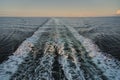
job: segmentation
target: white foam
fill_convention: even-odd
[[[100,50],[97,45],[94,44],[90,39],[86,38],[79,34],[78,33],[75,29],[69,26],[67,26],[68,28],[73,34],[76,39],[81,42],[81,43],[85,48],[88,53],[89,56],[91,57],[93,62],[102,70],[104,75],[107,76],[108,79],[111,80],[120,80],[120,75],[119,77],[120,73],[120,62],[111,56],[110,57],[107,53],[105,56],[105,53],[101,52],[100,51]]]
[[[41,28],[40,28],[29,38],[28,38],[24,41],[23,42],[19,47],[13,54],[13,55],[9,57],[9,59],[1,64],[0,65],[0,79],[3,80],[9,80],[11,76],[15,73],[19,65],[20,64],[21,64],[24,58],[28,56],[27,54],[30,53],[31,49],[31,46],[34,46],[38,41],[40,39],[41,33],[42,32],[45,30],[43,28],[41,32]]]

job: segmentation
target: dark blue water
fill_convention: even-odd
[[[79,34],[83,35],[83,36],[88,38],[92,40],[92,41],[98,45],[101,50],[102,51],[108,53],[117,58],[120,60],[120,17],[118,16],[119,17],[115,16],[117,17],[99,17],[83,18],[61,18],[65,24],[73,27],[79,32]]]
[[[120,60],[120,17],[86,17],[81,17],[77,18],[58,18],[62,21],[63,21],[65,25],[71,26],[75,28],[79,33],[80,34],[90,39],[96,44],[98,45],[101,50],[102,51],[112,55]],[[35,18],[11,17],[0,17],[0,60],[1,58],[0,62],[1,62],[6,59],[6,56],[8,56],[12,54],[22,42],[23,41],[27,38],[31,36],[37,29],[42,24],[49,18],[39,18],[41,17]]]
[[[12,17],[0,17],[0,63],[5,60],[9,58],[7,57],[10,56],[18,47],[25,39],[31,36],[32,36],[32,35],[45,21],[49,18],[28,18]]]

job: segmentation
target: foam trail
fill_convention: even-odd
[[[109,54],[104,55],[104,53],[102,52],[100,52],[100,50],[97,45],[94,44],[90,39],[86,38],[79,34],[78,33],[74,28],[70,26],[66,26],[71,32],[77,40],[81,42],[81,43],[85,48],[88,53],[89,57],[92,57],[92,61],[105,73],[102,74],[106,75],[109,80],[120,80],[120,75],[119,77],[120,73],[120,62],[111,56],[111,57],[107,55]]]
[[[9,80],[11,76],[15,73],[20,63],[21,64],[22,63],[24,58],[28,56],[27,54],[31,52],[31,47],[35,45],[38,41],[39,40],[42,33],[45,29],[43,28],[41,32],[41,27],[35,32],[34,33],[30,38],[28,38],[24,41],[23,42],[13,54],[13,55],[9,57],[9,59],[1,64],[0,65],[0,79],[5,80]]]

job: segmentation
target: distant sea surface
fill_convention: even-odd
[[[77,17],[71,18],[59,17],[58,19],[64,23],[64,25],[69,26],[71,26],[75,28],[79,33],[80,34],[90,39],[96,44],[98,45],[101,50],[102,51],[112,55],[113,56],[120,60],[120,17],[83,17],[75,18]],[[26,18],[24,17],[0,17],[0,62],[1,62],[6,59],[7,59],[7,57],[11,55],[25,39],[31,36],[38,28],[39,27],[49,18],[45,17]]]

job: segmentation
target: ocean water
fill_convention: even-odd
[[[120,30],[119,24],[120,18],[118,17],[101,17],[81,18],[83,17],[77,18],[24,18],[20,18],[16,17],[12,18],[2,17],[0,20],[0,55],[1,59],[0,70],[0,79],[5,80],[14,80],[18,79],[19,80],[23,79],[28,80],[120,80],[120,63],[119,58],[120,36],[119,38]]]
[[[120,59],[120,17],[84,17],[86,18],[81,17],[77,18],[76,17],[74,18],[57,18],[61,20],[61,22],[64,22],[64,25],[71,26],[76,29],[79,33],[80,34],[90,39],[96,44],[98,45],[101,50],[102,51],[112,55],[113,56],[119,59]],[[0,59],[3,59],[1,60],[2,62],[5,58],[4,57],[8,56],[17,49],[17,48],[21,43],[23,41],[27,38],[31,36],[41,24],[43,24],[48,18],[29,18],[11,17],[0,17]]]
[[[31,36],[32,36],[33,33],[43,24],[44,24],[44,22],[49,18],[29,18],[21,17],[23,18],[17,17],[0,17],[0,63],[5,60],[9,58],[7,57],[10,56],[18,47],[24,40]]]
[[[92,40],[94,43],[98,45],[101,50],[102,51],[112,55],[113,56],[119,59],[120,61],[120,18],[119,16],[117,17],[96,17],[82,18],[84,17],[80,18],[60,18],[66,25],[74,27],[79,33],[79,34],[83,35],[83,36],[88,38]]]

